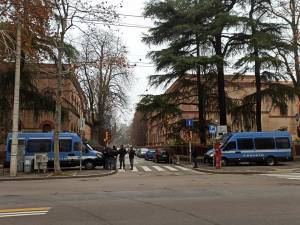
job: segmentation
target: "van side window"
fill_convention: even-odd
[[[59,148],[61,152],[71,152],[72,150],[72,140],[70,139],[60,139],[59,142]]]
[[[226,146],[223,151],[237,150],[236,149],[236,142],[229,142]]]
[[[24,146],[24,148],[26,143],[25,140],[19,139],[18,142],[19,147],[22,146]],[[11,148],[12,140],[9,140],[8,142],[7,151],[10,152],[11,152]]]
[[[275,149],[275,145],[274,138],[255,138],[254,141],[255,141],[255,145],[256,149],[260,150],[261,149]]]
[[[81,143],[79,142],[75,142],[74,145],[74,151],[80,151],[81,149]]]
[[[34,153],[38,153],[43,152],[48,153],[46,152],[51,152],[51,140],[47,139],[32,139],[27,141],[27,152]]]
[[[275,138],[276,144],[276,148],[279,149],[286,149],[290,148],[290,142],[288,138]]]
[[[252,150],[254,147],[253,143],[253,139],[246,138],[244,139],[237,139],[237,143],[239,151],[240,150]]]

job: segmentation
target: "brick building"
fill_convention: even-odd
[[[62,105],[66,112],[62,125],[62,131],[79,132],[79,121],[82,116],[88,121],[87,114],[87,100],[82,90],[78,81],[75,76],[72,68],[67,66],[69,73],[63,78],[62,85]],[[33,82],[36,86],[40,94],[45,95],[50,95],[55,97],[56,81],[57,81],[55,76],[56,72],[56,66],[53,64],[26,64],[24,68],[29,70],[33,80]],[[45,112],[39,113],[38,117],[34,117],[34,112],[29,110],[21,110],[20,115],[19,126],[21,131],[28,132],[48,132],[54,129],[54,112]],[[86,122],[84,135],[86,139],[91,140],[91,128],[88,122]],[[15,65],[2,63],[0,66],[0,75],[8,69],[12,69]],[[0,145],[4,148],[6,132],[4,133],[0,126],[0,133],[2,130]]]
[[[295,139],[296,135],[296,128],[298,124],[296,120],[296,114],[299,113],[299,103],[297,98],[292,102],[288,102],[288,109],[286,114],[282,114],[279,109],[273,107],[270,99],[264,98],[262,101],[262,129],[265,131],[271,131],[281,129],[287,129]],[[179,120],[186,119],[191,119],[198,120],[198,109],[197,104],[183,104],[178,106],[182,112],[182,116],[170,119],[166,119],[166,121],[152,121],[148,120],[147,127],[147,146],[153,146],[169,144],[173,144],[174,140],[168,136],[168,132],[172,132],[165,127],[163,123],[173,123]],[[250,75],[244,76],[238,79],[232,79],[233,76],[227,74],[225,85],[226,95],[233,99],[241,99],[245,96],[255,92],[255,77]],[[233,123],[231,114],[227,114],[227,123],[229,130],[236,131],[246,131],[242,123],[237,124]],[[206,117],[207,123],[218,124],[219,114],[218,110],[208,110]],[[177,82],[174,82],[165,92],[171,92],[177,88],[179,88]],[[193,143],[199,143],[199,139],[198,135],[193,135]],[[180,136],[185,139],[186,132],[181,132]],[[255,123],[249,130],[256,131]],[[194,98],[189,102],[196,103],[198,99]],[[262,84],[262,89],[267,85]],[[288,82],[282,82],[286,84],[292,84]]]

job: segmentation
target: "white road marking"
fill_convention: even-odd
[[[138,172],[137,168],[135,167],[134,166],[132,171],[134,172]]]
[[[141,166],[144,171],[147,172],[151,172],[152,170],[147,166]]]
[[[159,166],[151,166],[154,168],[158,171],[167,171]]]
[[[0,218],[15,217],[28,216],[32,216],[43,215],[47,214],[50,208],[25,208],[21,209],[1,209],[0,212]]]
[[[191,169],[185,167],[179,166],[175,166],[175,167],[184,171],[190,171]]]
[[[165,168],[171,171],[179,171],[177,169],[170,166],[162,166]]]
[[[300,173],[287,173],[285,174],[261,174],[262,176],[266,176],[271,177],[284,179],[295,180],[300,180]]]

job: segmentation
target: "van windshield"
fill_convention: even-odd
[[[93,151],[93,149],[88,143],[84,143],[85,149],[88,151]]]
[[[226,144],[232,135],[233,134],[227,133],[229,134],[224,134],[221,138],[221,146],[227,145]]]

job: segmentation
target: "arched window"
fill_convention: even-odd
[[[44,133],[45,132],[49,132],[52,131],[52,128],[50,124],[44,124],[42,129]]]

